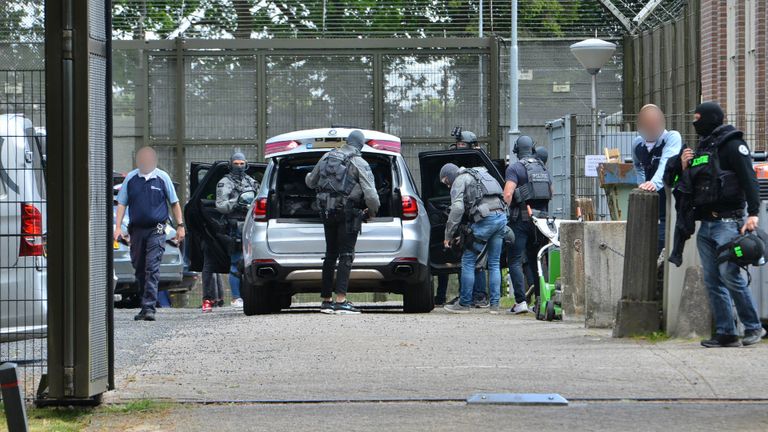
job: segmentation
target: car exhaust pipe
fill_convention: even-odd
[[[411,265],[405,264],[399,264],[401,265],[396,265],[394,269],[395,274],[405,276],[409,276],[413,274],[413,269]]]
[[[270,266],[265,266],[258,268],[256,272],[258,277],[263,278],[270,278],[276,276],[277,273],[274,267]]]

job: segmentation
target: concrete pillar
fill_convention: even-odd
[[[584,316],[585,310],[584,253],[584,222],[563,222],[560,227],[561,265],[561,284],[563,291],[563,297],[562,306],[566,316]]]
[[[658,209],[659,201],[657,193],[637,189],[630,193],[628,211],[624,268],[621,299],[618,304],[613,337],[623,337],[649,333],[660,329],[661,321],[658,304],[654,299],[657,280]]]

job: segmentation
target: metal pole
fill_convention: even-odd
[[[593,73],[595,74],[591,74],[592,81],[591,86],[591,114],[592,134],[594,142],[594,154],[600,154],[600,147],[597,130],[597,92],[596,88],[597,84],[597,80],[596,79],[597,73]]]
[[[0,365],[0,387],[2,390],[2,397],[8,430],[10,432],[24,432],[28,431],[27,419],[25,411],[25,407],[21,390],[19,386],[16,364],[8,362]]]
[[[186,202],[186,172],[186,162],[184,154],[185,120],[185,72],[184,49],[184,42],[180,37],[175,40],[176,77],[175,84],[176,111],[175,126],[176,130],[175,139],[175,165],[174,167],[176,180],[181,185],[178,189],[179,200],[182,203]]]
[[[512,162],[514,156],[512,151],[516,140],[520,134],[518,120],[518,103],[519,99],[518,88],[518,55],[517,32],[517,22],[518,0],[511,0],[511,22],[510,55],[510,68],[509,72],[510,76],[510,99],[509,97],[510,122],[508,134],[508,153]]]
[[[480,79],[479,80],[478,107],[478,116],[484,111],[486,106],[484,102],[484,65],[483,67],[484,56],[479,54],[478,58],[479,74]],[[478,36],[482,39],[484,31],[483,10],[483,0],[480,0],[479,5],[479,11]],[[488,143],[492,145],[496,145],[496,143]],[[487,133],[486,133],[486,135],[492,135]],[[488,124],[486,121],[486,125]]]
[[[601,154],[598,134],[597,129],[597,92],[596,88],[597,84],[597,75],[599,70],[591,74],[592,81],[591,88],[591,123],[592,135],[594,142],[594,150],[593,154],[597,155]],[[594,203],[595,208],[601,210],[599,187],[597,179],[592,179],[593,183]]]

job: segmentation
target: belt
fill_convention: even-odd
[[[703,215],[702,220],[707,220],[711,221],[718,220],[742,219],[744,216],[744,212],[741,210],[733,210],[729,211],[719,212],[713,211],[706,213],[708,214]]]

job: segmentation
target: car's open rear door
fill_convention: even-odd
[[[456,272],[460,267],[459,255],[443,247],[444,234],[450,203],[450,190],[440,181],[439,172],[442,166],[447,163],[453,163],[460,167],[485,167],[503,186],[503,178],[496,165],[483,150],[475,149],[457,149],[453,150],[432,151],[419,153],[419,159],[421,178],[421,195],[426,207],[431,224],[430,241],[430,265],[433,273]]]

